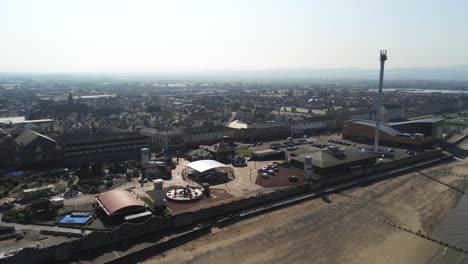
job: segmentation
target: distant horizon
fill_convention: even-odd
[[[434,0],[390,1],[357,0],[353,1],[294,0],[290,1],[276,0],[202,0],[196,1],[176,0],[172,1],[86,0],[74,2],[54,0],[16,0],[0,2],[0,34],[4,41],[0,41],[0,72],[45,73],[147,73],[170,72],[255,71],[306,69],[359,69],[370,70],[378,68],[378,54],[381,49],[388,49],[387,69],[405,69],[435,67],[457,67],[468,62],[468,35],[460,33],[468,23],[468,1],[456,0],[443,2]]]
[[[128,78],[134,80],[139,78],[144,79],[166,78],[182,80],[195,79],[199,81],[204,79],[209,80],[215,79],[236,81],[241,80],[289,80],[293,79],[302,80],[313,79],[320,80],[327,79],[374,80],[378,79],[379,68],[341,67],[343,68],[301,68],[283,69],[279,68],[273,69],[233,70],[225,69],[176,70],[144,71],[125,71],[63,72],[0,72],[0,77],[7,77],[11,76],[52,78],[56,77],[85,78],[85,77],[96,78],[123,79]],[[385,80],[432,81],[468,81],[468,65],[457,65],[459,66],[435,67],[392,68],[385,68]]]
[[[138,71],[124,70],[104,70],[106,69],[91,71],[82,70],[78,71],[43,71],[39,70],[31,71],[0,71],[0,74],[109,74],[115,73],[120,74],[143,74],[176,73],[181,73],[222,72],[252,72],[273,71],[271,72],[280,71],[325,71],[348,70],[361,70],[368,71],[379,70],[379,64],[376,59],[376,66],[374,67],[331,67],[299,67],[283,68],[279,67],[275,68],[250,68],[245,69],[227,68],[217,68],[195,69],[169,69],[147,70]],[[391,67],[385,66],[385,70],[411,70],[420,69],[424,70],[439,69],[445,69],[464,68],[468,69],[468,64],[456,64],[458,65],[436,66],[406,67]]]

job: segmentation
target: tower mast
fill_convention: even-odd
[[[380,53],[380,71],[379,88],[377,97],[376,110],[376,123],[375,127],[374,146],[374,151],[377,152],[379,151],[379,133],[381,117],[382,99],[383,80],[384,74],[384,68],[385,62],[387,59],[387,50],[381,50]]]

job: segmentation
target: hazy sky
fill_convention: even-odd
[[[28,0],[0,0],[0,71],[69,72],[138,72],[218,70],[241,70],[303,68],[378,67],[378,49],[389,49],[388,68],[410,67],[433,67],[468,64],[468,1],[396,0],[387,1],[369,0],[277,1],[233,0],[148,1],[138,0],[127,1],[109,0]]]

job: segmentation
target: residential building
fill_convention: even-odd
[[[2,167],[11,166],[16,164],[17,152],[17,146],[16,141],[12,138],[10,134],[2,131],[0,131],[0,167]]]
[[[315,121],[303,120],[304,121],[292,122],[290,124],[290,132],[292,136],[298,135],[300,134],[304,134],[308,132],[310,133],[311,132],[323,130],[328,128],[330,124],[330,120],[319,120]]]
[[[290,132],[290,126],[288,122],[279,122],[273,121],[261,123],[245,123],[239,120],[236,120],[228,124],[228,127],[234,129],[234,138],[238,140],[258,140],[279,138],[288,136]]]
[[[203,126],[205,127],[189,128],[184,130],[185,134],[184,138],[186,147],[197,147],[201,145],[207,145],[215,143],[221,141],[225,137],[234,138],[234,129],[228,128],[221,126]]]
[[[140,152],[141,148],[148,147],[148,139],[146,136],[133,132],[124,132],[120,133],[107,133],[85,134],[63,135],[57,138],[57,139],[64,148],[64,161],[66,166],[79,166],[85,163],[100,161],[136,160],[140,158]]]
[[[36,165],[48,163],[60,162],[62,159],[62,149],[57,143],[54,139],[48,137],[31,130],[26,129],[15,139],[17,146],[18,144],[19,155],[21,162],[21,164],[27,166],[32,165]]]
[[[159,130],[154,128],[144,127],[140,131],[140,133],[148,137],[149,141],[149,145],[152,150],[157,150],[172,151],[184,147],[185,144],[184,139],[184,133],[179,130]]]

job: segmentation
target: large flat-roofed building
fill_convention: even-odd
[[[23,199],[28,200],[38,198],[45,195],[50,192],[51,192],[54,187],[54,185],[46,185],[48,186],[36,187],[38,188],[24,189],[23,192]]]
[[[433,118],[426,118],[424,119],[420,119],[402,122],[388,123],[391,127],[396,129],[405,133],[416,134],[421,134],[425,137],[431,137],[434,139],[441,139],[443,135],[442,134],[442,127],[444,122],[443,119]]]
[[[376,163],[376,156],[368,153],[358,151],[348,148],[329,147],[328,149],[320,149],[308,146],[303,146],[294,153],[290,160],[291,166],[301,170],[304,168],[304,157],[309,155],[312,159],[312,164],[313,172],[316,174],[327,176],[343,172],[348,172],[352,167],[372,164]]]
[[[285,137],[289,136],[290,132],[290,124],[287,122],[279,122],[273,121],[261,123],[245,123],[239,120],[236,120],[228,124],[228,127],[234,130],[234,139],[244,140],[271,139]]]
[[[427,118],[429,119],[424,119],[394,123],[381,123],[380,125],[379,142],[384,145],[408,146],[419,147],[429,146],[436,140],[442,138],[442,130],[443,120],[441,119]],[[375,129],[375,121],[371,120],[351,120],[345,122],[343,128],[342,135],[344,139],[358,140],[370,142],[374,141]]]
[[[145,136],[138,133],[130,132],[107,134],[109,133],[82,134],[64,135],[57,139],[62,145],[64,149],[64,162],[66,166],[79,166],[85,163],[100,161],[136,160],[140,158],[140,149],[148,147],[148,138]]]
[[[35,130],[37,132],[45,132],[45,133],[49,132],[53,132],[53,120],[51,119],[43,119],[27,120],[25,116],[17,116],[13,117],[1,117],[0,120],[0,128],[5,129],[11,129],[22,128]]]

